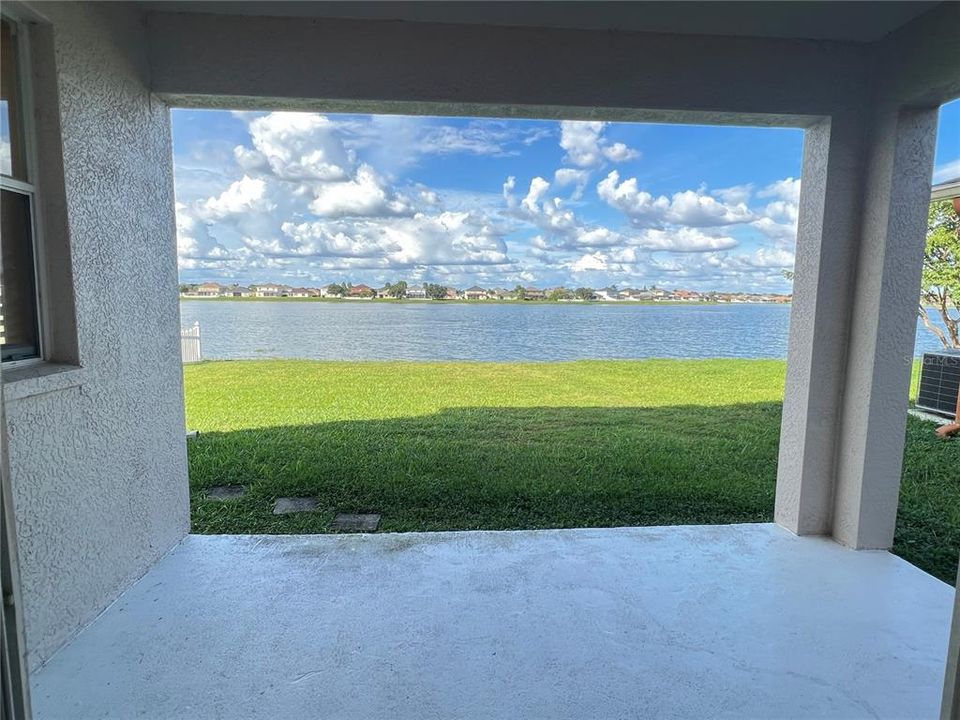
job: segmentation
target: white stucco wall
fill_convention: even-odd
[[[169,112],[166,105],[149,96],[143,18],[120,4],[41,4],[34,8],[53,23],[63,145],[63,169],[74,279],[80,368],[47,377],[14,382],[5,374],[11,473],[15,501],[29,662],[36,667],[188,532],[189,508],[178,331],[179,327]]]

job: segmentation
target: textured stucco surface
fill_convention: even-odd
[[[11,477],[14,490],[29,661],[34,667],[100,611],[184,535],[188,528],[189,514],[179,343],[169,117],[168,108],[148,95],[142,18],[120,4],[39,4],[36,9],[53,23],[63,142],[63,166],[76,299],[79,357],[83,367],[70,383],[62,377],[31,379],[29,392],[7,392]]]
[[[846,112],[812,126],[805,135],[803,173],[788,354],[789,358],[782,417],[775,515],[777,522],[800,534],[829,534],[833,512],[834,447],[839,428],[839,399],[842,395],[846,354],[845,338],[852,270],[859,226],[857,171],[863,132],[861,115]]]
[[[833,536],[852,547],[885,548],[892,545],[900,483],[910,375],[913,361],[914,329],[932,171],[937,109],[905,110],[878,108],[868,165],[863,180],[864,193],[863,220],[854,292],[843,410],[844,420],[837,463]]]
[[[829,134],[815,126],[807,132],[804,163],[785,403],[782,424],[775,519],[798,533],[831,534],[839,541],[854,548],[889,548],[893,541],[899,491],[917,303],[938,104],[960,93],[960,55],[955,34],[960,25],[960,4],[945,3],[873,47],[875,69],[864,96],[831,112]]]
[[[33,698],[37,720],[87,720],[111,718],[270,720],[277,718],[391,719],[514,718],[537,720],[568,718],[844,718],[934,719],[940,698],[952,604],[952,588],[887,552],[857,553],[822,538],[799,538],[772,524],[720,526],[322,536],[190,536],[34,677]]]

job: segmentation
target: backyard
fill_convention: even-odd
[[[772,521],[785,362],[772,360],[685,360],[587,361],[548,363],[268,361],[204,362],[184,367],[188,428],[201,431],[189,444],[193,532],[205,533],[327,533],[335,513],[380,513],[380,531],[546,528],[760,522]],[[935,576],[953,584],[960,542],[960,441],[937,441],[930,423],[909,417],[895,552]],[[318,511],[274,516],[273,503],[279,497],[312,497],[318,499]],[[225,501],[208,498],[207,489],[220,485],[244,485],[243,497]]]

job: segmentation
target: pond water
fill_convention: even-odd
[[[182,325],[201,323],[204,359],[278,358],[384,360],[554,361],[583,359],[686,358],[786,358],[790,307],[781,305],[718,305],[546,304],[476,304],[428,302],[382,303],[359,301],[327,302],[228,301],[182,300],[181,309]],[[934,336],[922,327],[918,329],[918,352],[939,347]]]

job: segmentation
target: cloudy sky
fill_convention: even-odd
[[[790,290],[781,272],[793,266],[803,136],[800,130],[581,122],[175,110],[173,114],[179,262],[182,282],[279,282],[310,286],[345,281],[376,286],[398,280],[466,286],[658,286],[757,292]],[[960,100],[942,110],[935,181],[960,175]]]

